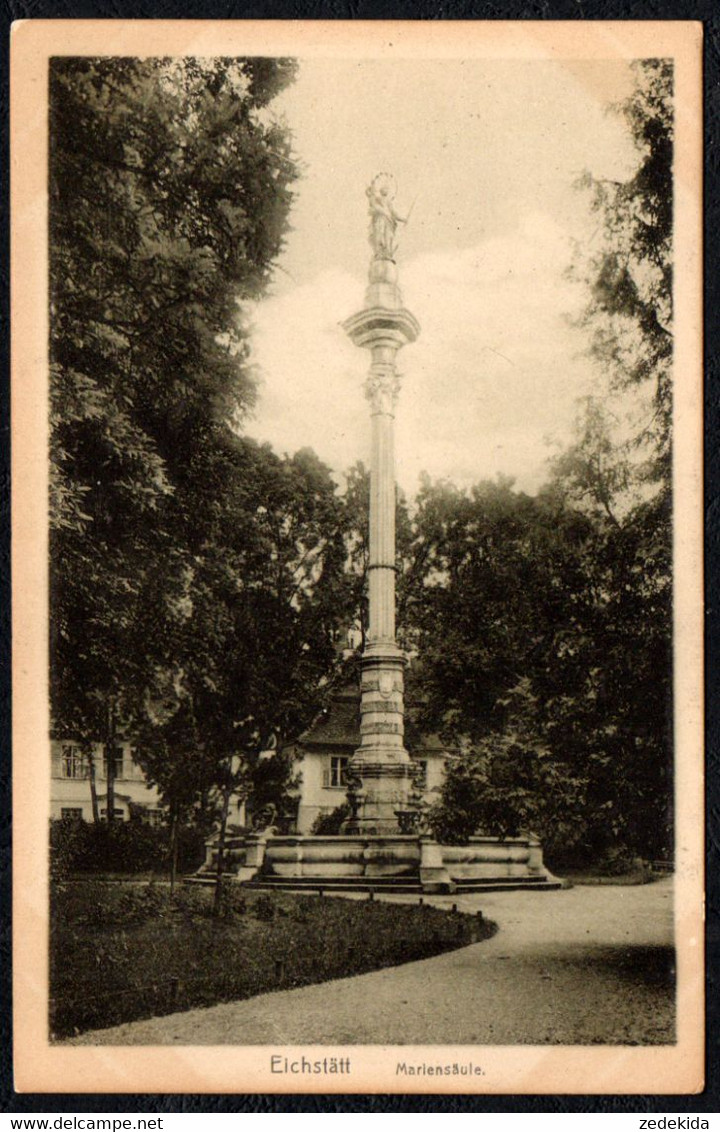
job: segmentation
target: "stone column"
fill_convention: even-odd
[[[391,259],[373,258],[364,309],[343,324],[354,343],[370,351],[371,363],[365,389],[371,408],[371,458],[368,634],[361,664],[361,744],[351,760],[351,771],[362,780],[357,817],[348,825],[348,832],[375,834],[398,833],[396,811],[405,807],[411,783],[411,763],[404,745],[404,675],[405,659],[395,640],[395,515],[394,414],[400,383],[396,367],[397,350],[417,337],[420,328],[412,315],[403,308],[397,281],[397,267]]]

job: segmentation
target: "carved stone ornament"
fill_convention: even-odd
[[[371,368],[365,384],[365,390],[366,396],[370,402],[373,412],[390,413],[394,410],[400,388],[400,380],[393,364],[374,363]]]
[[[254,832],[260,832],[271,829],[276,816],[276,806],[271,803],[261,808],[254,816],[252,823]]]
[[[423,809],[412,806],[408,806],[408,808],[394,811],[398,821],[398,825],[401,833],[406,834],[420,834],[426,832],[427,828],[426,816]]]
[[[393,673],[381,671],[379,675],[379,688],[380,694],[383,699],[389,699],[394,691],[395,681]]]

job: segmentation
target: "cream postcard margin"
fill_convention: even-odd
[[[26,20],[13,25],[11,52],[12,354],[12,480],[14,835],[14,1060],[16,1088],[22,1092],[79,1093],[469,1092],[508,1094],[688,1093],[702,1091],[704,1066],[703,941],[702,459],[701,187],[702,183],[701,72],[702,26],[691,22],[369,22]],[[678,830],[675,895],[675,925],[678,954],[678,1041],[667,1047],[578,1046],[400,1047],[404,1060],[438,1062],[477,1060],[485,1075],[474,1078],[397,1078],[392,1048],[363,1046],[326,1050],[334,1055],[352,1054],[352,1076],[277,1080],[270,1071],[270,1050],[265,1047],[70,1047],[48,1043],[48,858],[49,773],[47,520],[48,358],[47,205],[48,59],[62,55],[270,55],[357,58],[477,58],[562,60],[673,57],[676,77],[676,338],[674,422],[675,590],[674,628]],[[306,1046],[298,1052],[315,1057],[324,1051]]]

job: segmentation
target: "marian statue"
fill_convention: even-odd
[[[406,223],[407,219],[400,216],[395,210],[392,203],[395,193],[394,179],[389,174],[379,173],[365,192],[368,198],[371,221],[369,236],[375,259],[393,259],[395,251],[395,234],[398,223]]]

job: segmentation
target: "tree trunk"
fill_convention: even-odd
[[[223,803],[220,828],[219,832],[217,861],[216,880],[213,905],[213,915],[218,917],[220,910],[224,863],[224,853],[230,796],[230,789],[226,788],[223,795]]]
[[[97,794],[95,756],[94,751],[88,752],[88,773],[90,789],[92,816],[93,824],[99,823],[99,811]]]
[[[108,824],[114,823],[115,816],[114,812],[115,806],[115,697],[110,695],[108,703],[108,726],[106,752],[106,815]]]
[[[172,896],[175,890],[177,875],[178,841],[178,808],[177,804],[174,800],[171,806],[170,839],[170,891]]]

